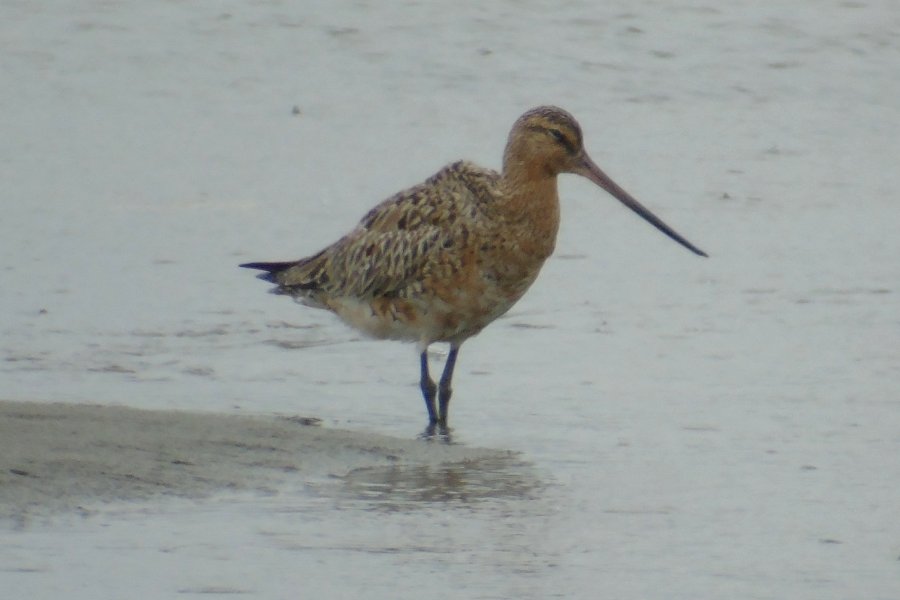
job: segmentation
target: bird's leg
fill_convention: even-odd
[[[421,354],[420,358],[421,362],[421,374],[420,385],[428,414],[430,424],[434,424],[438,422],[438,418],[435,407],[435,399],[437,387],[429,374],[427,348]]]
[[[450,351],[448,355],[442,375],[439,382],[439,412],[438,423],[446,427],[448,420],[448,411],[449,403],[452,393],[451,382],[459,348],[457,345],[451,345]]]

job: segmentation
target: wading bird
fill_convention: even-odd
[[[506,312],[524,295],[555,248],[560,215],[556,175],[569,172],[589,179],[675,241],[700,256],[708,256],[668,226],[613,181],[590,158],[584,148],[580,125],[567,111],[551,106],[541,106],[525,112],[511,127],[500,173],[461,160],[445,167],[423,183],[393,195],[370,210],[350,233],[314,255],[292,262],[254,262],[239,266],[266,271],[258,277],[276,285],[272,292],[287,295],[306,305],[330,310],[350,326],[372,337],[417,342],[420,356],[420,385],[431,426],[447,426],[452,376],[461,344]],[[435,342],[449,342],[450,348],[438,386],[429,375],[427,348]]]

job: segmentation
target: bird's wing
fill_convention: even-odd
[[[327,290],[334,295],[355,297],[371,297],[396,293],[426,269],[447,233],[440,228],[428,225],[424,225],[412,230],[396,230],[388,231],[368,230],[349,237],[332,256],[331,272],[337,274],[333,287],[326,286]]]
[[[315,256],[303,260],[278,274],[277,281],[282,288],[304,291],[320,291],[331,296],[370,297],[397,293],[432,267],[439,251],[464,243],[468,237],[472,221],[477,217],[479,203],[488,202],[498,176],[495,172],[482,169],[468,163],[460,162],[447,166],[422,184],[399,193],[376,206],[366,214],[354,230]]]

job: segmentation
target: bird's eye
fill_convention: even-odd
[[[558,129],[548,129],[548,131],[552,137],[570,153],[574,153],[576,149],[572,142]]]

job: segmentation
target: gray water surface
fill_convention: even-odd
[[[511,312],[461,348],[451,412],[453,444],[490,449],[510,458],[445,464],[347,465],[324,476],[287,478],[266,493],[238,488],[207,496],[112,502],[5,530],[0,551],[0,586],[18,598],[217,597],[237,594],[261,598],[896,598],[900,585],[900,417],[900,235],[896,157],[900,155],[900,9],[881,2],[709,3],[500,2],[485,6],[439,3],[387,7],[350,2],[298,4],[278,2],[209,4],[90,2],[73,5],[7,3],[1,20],[5,85],[0,86],[1,249],[5,258],[0,297],[0,397],[14,401],[91,403],[247,415],[298,415],[320,418],[324,427],[414,441],[425,426],[413,347],[361,339],[330,316],[272,296],[237,263],[310,255],[345,232],[375,203],[461,157],[498,168],[508,128],[522,111],[545,102],[561,105],[580,119],[589,153],[613,178],[711,256],[701,260],[664,238],[585,180],[560,178],[563,219],[557,251],[530,292]]]

